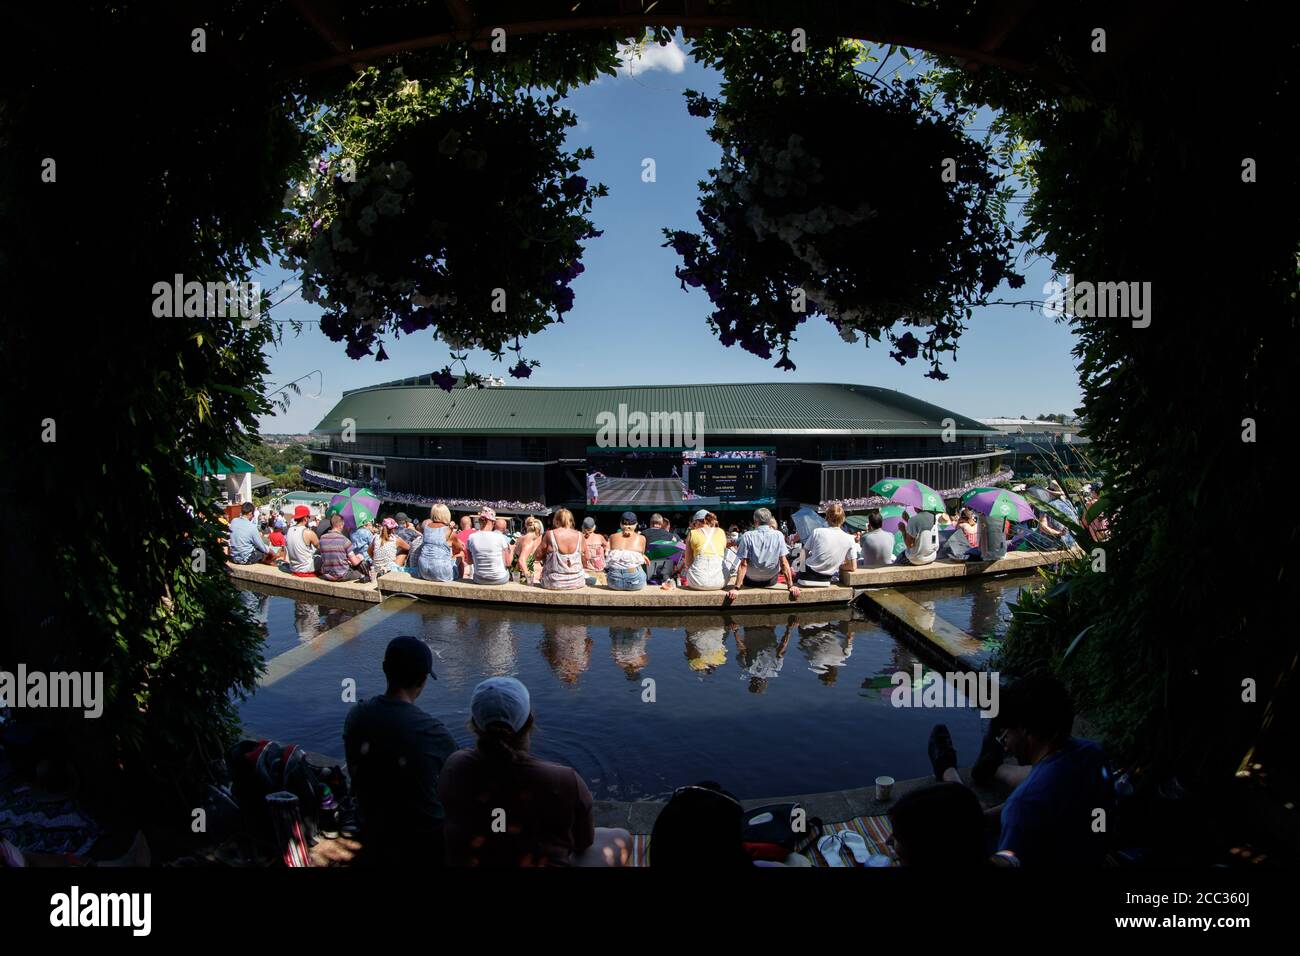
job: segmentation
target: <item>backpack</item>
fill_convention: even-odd
[[[800,803],[783,803],[762,806],[744,811],[743,840],[745,849],[752,860],[782,861],[792,853],[800,852],[814,842],[822,827],[822,820],[807,817]],[[800,829],[795,830],[796,820],[800,821]]]
[[[266,799],[269,794],[287,790],[297,796],[307,838],[311,840],[317,832],[319,811],[324,790],[320,772],[308,762],[304,751],[295,744],[283,745],[274,740],[242,740],[228,752],[227,761],[232,777],[231,793],[255,835],[274,841],[275,830]]]

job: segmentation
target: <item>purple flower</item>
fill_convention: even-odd
[[[389,359],[389,357],[384,349],[382,341],[379,345],[378,351],[376,355],[376,361],[385,361]]]
[[[920,343],[912,333],[908,332],[895,341],[899,354],[909,359],[917,357]]]
[[[524,360],[520,359],[518,363],[510,369],[510,375],[517,378],[527,378],[531,376],[532,367]]]
[[[1010,288],[1017,289],[1025,285],[1025,278],[1021,275],[1012,273],[1007,275],[1007,281]]]
[[[311,227],[313,231],[319,230],[322,224],[323,220],[319,218],[313,222]]]
[[[574,302],[574,291],[566,287],[561,287],[555,291],[554,302],[557,312],[562,313],[572,310]]]
[[[782,358],[773,366],[779,369],[788,370],[792,371],[796,369],[796,365],[792,361],[787,354],[783,353]]]
[[[399,327],[404,333],[409,334],[428,328],[432,323],[434,318],[433,310],[427,306],[416,309],[408,315],[403,316],[399,323]]]
[[[443,390],[450,392],[454,388],[456,380],[456,376],[452,374],[450,367],[443,367],[441,371],[433,373],[431,377],[433,383]]]
[[[370,350],[367,344],[357,340],[350,340],[346,348],[347,357],[357,360],[363,356],[370,354]]]
[[[562,192],[566,198],[571,199],[584,193],[588,186],[588,179],[579,175],[571,175],[564,180],[561,185]]]

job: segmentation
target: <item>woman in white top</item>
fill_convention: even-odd
[[[604,558],[608,587],[617,590],[640,590],[646,586],[646,537],[637,531],[637,520],[635,514],[626,511],[621,518],[619,531],[609,538],[609,550]]]
[[[574,527],[573,515],[568,509],[560,508],[553,515],[553,528],[543,539],[535,555],[542,563],[541,586],[546,589],[561,590],[581,588],[589,583],[583,565],[583,547],[582,536]]]
[[[385,518],[382,523],[379,532],[371,541],[369,552],[377,577],[393,570],[405,572],[405,568],[396,563],[399,552],[409,551],[409,544],[396,534],[397,527],[395,519]]]
[[[842,530],[845,517],[843,506],[837,502],[832,502],[826,507],[824,515],[827,525],[814,530],[806,543],[807,553],[804,570],[799,577],[799,586],[828,586],[838,574],[856,569],[856,543],[853,537]]]
[[[686,579],[686,587],[697,590],[719,590],[723,588],[726,580],[723,568],[723,555],[726,549],[726,533],[718,526],[716,516],[703,509],[693,515],[690,532],[687,538],[687,545],[683,568]]]

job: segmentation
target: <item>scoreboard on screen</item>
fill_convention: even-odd
[[[685,463],[687,471],[686,479],[689,488],[696,497],[716,499],[722,502],[752,502],[769,500],[775,494],[771,452],[757,449],[731,451],[722,450],[695,455],[687,454]]]

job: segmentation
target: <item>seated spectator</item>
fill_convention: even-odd
[[[791,582],[790,593],[797,598],[801,592],[798,586],[793,584],[794,576],[788,559],[789,547],[781,533],[772,526],[773,519],[769,509],[760,507],[753,514],[753,527],[741,536],[737,546],[738,565],[734,585],[727,596],[734,600],[741,588],[769,587],[777,583],[780,575],[784,575],[787,582]]]
[[[393,571],[405,573],[405,568],[397,562],[399,552],[403,552],[410,547],[397,533],[397,522],[392,518],[386,518],[381,522],[378,534],[372,539],[369,554],[374,571],[377,577]]]
[[[434,504],[430,510],[430,517],[422,523],[422,542],[416,554],[415,573],[421,580],[449,582],[457,578],[456,559],[463,553],[460,538],[452,532],[450,511],[445,504]]]
[[[1082,518],[1093,541],[1099,543],[1109,539],[1109,527],[1107,517],[1101,508],[1100,495],[1097,489],[1101,483],[1097,483],[1096,487],[1089,485],[1085,492],[1084,509]]]
[[[323,538],[325,534],[328,534],[331,529],[331,520],[332,515],[328,511],[320,517],[313,530],[318,538]]]
[[[1007,528],[1008,522],[1004,519],[990,519],[981,513],[979,520],[978,548],[967,552],[967,559],[995,561],[1005,557],[1007,550]]]
[[[462,545],[467,544],[469,537],[475,533],[477,529],[474,526],[474,520],[470,515],[465,515],[460,518],[460,529],[456,535],[460,540]]]
[[[826,587],[842,573],[856,569],[855,549],[856,545],[851,535],[844,532],[842,527],[845,517],[843,506],[838,502],[833,502],[826,506],[824,516],[828,525],[814,529],[806,545],[805,571],[799,576],[799,585]]]
[[[353,704],[344,722],[344,747],[352,788],[357,800],[364,864],[441,866],[445,855],[442,834],[444,814],[438,795],[439,775],[458,745],[442,723],[415,704],[433,673],[433,655],[427,643],[413,636],[397,636],[388,643],[382,666],[388,684],[384,694]]]
[[[729,582],[733,580],[739,565],[738,547],[740,535],[738,530],[728,530],[726,537],[726,545],[723,555],[723,572],[724,582]]]
[[[905,550],[898,560],[898,564],[925,565],[933,562],[938,554],[938,528],[934,514],[926,511],[919,511],[909,517],[904,513],[906,520],[903,531]]]
[[[230,522],[228,543],[230,559],[233,563],[245,565],[258,563],[273,564],[278,560],[278,554],[265,543],[256,525],[251,518],[256,508],[251,502],[245,502],[241,507],[241,514]]]
[[[660,812],[654,824],[649,847],[649,866],[689,870],[750,869],[754,864],[744,845],[744,810],[739,801],[715,782],[707,781],[679,788]]]
[[[593,823],[591,794],[582,778],[570,768],[540,760],[529,753],[530,736],[535,725],[528,689],[515,678],[495,677],[482,681],[472,694],[470,727],[476,738],[476,748],[459,750],[448,759],[439,782],[439,795],[446,812],[445,834],[449,864],[492,867],[564,865],[591,866],[629,865],[633,843],[626,829],[596,828]]]
[[[860,541],[863,566],[870,568],[882,567],[893,564],[895,560],[894,550],[896,541],[894,534],[883,529],[883,519],[879,511],[874,510],[868,514],[868,531]]]
[[[350,541],[343,533],[344,521],[341,515],[335,513],[330,516],[331,530],[319,539],[319,563],[318,574],[322,579],[333,582],[371,581],[369,572],[361,567],[365,562],[361,556],[353,553]]]
[[[582,557],[583,567],[590,572],[605,571],[606,552],[608,548],[608,543],[603,535],[597,533],[595,519],[589,516],[583,519],[581,532],[582,540]]]
[[[472,567],[472,583],[482,585],[498,585],[507,583],[510,579],[507,569],[513,558],[511,545],[504,535],[495,530],[496,518],[493,509],[485,508],[479,512],[479,530],[468,536],[464,553]]]
[[[620,519],[620,530],[609,538],[609,550],[606,555],[606,573],[608,587],[617,590],[639,590],[647,586],[646,571],[648,563],[645,552],[646,537],[637,531],[637,516],[631,512],[624,512]]]
[[[969,547],[979,548],[979,525],[971,511],[966,508],[962,508],[959,514],[957,522],[957,529],[965,535]]]
[[[368,566],[370,559],[370,548],[375,537],[374,522],[367,522],[358,526],[349,537],[352,553],[361,556]]]
[[[286,544],[286,540],[284,532],[287,530],[287,524],[283,518],[277,515],[272,523],[272,530],[268,537],[268,542],[271,547],[283,550]]]
[[[984,748],[971,773],[978,782],[995,780],[1014,788],[1001,808],[997,853],[1028,867],[1100,866],[1106,853],[1105,834],[1093,831],[1095,809],[1111,810],[1114,790],[1104,751],[1097,743],[1071,737],[1075,709],[1067,691],[1057,678],[1041,673],[1022,678],[1001,690],[998,712],[991,722]],[[957,756],[946,727],[938,724],[931,733],[930,758],[938,780],[959,783]],[[1002,763],[1007,753],[1015,758],[1016,766]]]
[[[725,585],[722,559],[726,546],[726,535],[718,525],[717,516],[702,508],[695,513],[692,519],[682,570],[686,579],[686,587],[695,590],[721,590]]]
[[[673,542],[679,540],[669,527],[667,520],[660,514],[654,513],[649,520],[649,526],[644,532],[644,536],[648,544],[652,544],[660,542]]]
[[[520,574],[521,580],[526,583],[537,583],[540,577],[541,564],[533,559],[545,533],[543,524],[537,517],[530,515],[524,521],[524,532],[515,544],[515,558],[514,565]]]
[[[286,561],[280,568],[298,577],[316,577],[315,573],[319,542],[317,535],[308,525],[311,510],[305,505],[300,505],[295,508],[293,525],[287,533],[285,551]]]
[[[985,843],[984,813],[974,792],[960,783],[944,782],[913,791],[901,797],[889,811],[893,832],[890,841],[900,864],[909,867],[939,870],[983,866],[990,862]]]
[[[536,560],[542,564],[541,587],[552,590],[564,590],[580,588],[595,583],[595,578],[589,578],[583,566],[582,535],[575,529],[573,515],[568,509],[560,508],[552,516],[552,528],[542,539],[535,552]]]
[[[422,542],[422,532],[411,520],[405,512],[398,512],[395,517],[398,537],[408,545],[406,549],[398,548],[397,563],[401,566],[414,568],[419,547]]]

